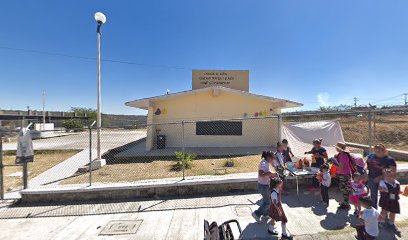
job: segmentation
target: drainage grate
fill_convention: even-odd
[[[244,217],[251,216],[252,212],[251,208],[249,207],[237,206],[239,207],[235,207],[235,210],[238,217]]]
[[[103,229],[99,234],[100,235],[114,235],[131,234],[135,234],[139,228],[143,220],[119,220],[115,221],[110,221]]]

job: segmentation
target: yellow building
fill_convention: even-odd
[[[279,119],[282,109],[302,106],[302,104],[282,99],[259,95],[240,90],[218,86],[211,86],[187,91],[169,94],[127,102],[127,106],[143,109],[148,111],[147,125],[146,150],[151,150],[156,148],[155,140],[158,135],[164,135],[166,139],[166,147],[250,147],[271,146],[276,144],[280,137],[281,122]]]

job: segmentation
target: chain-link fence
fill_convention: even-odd
[[[260,118],[251,118],[181,121],[150,124],[131,124],[124,126],[102,128],[100,141],[101,157],[106,163],[97,161],[97,128],[84,128],[65,130],[32,131],[35,154],[34,162],[28,164],[28,188],[43,188],[126,183],[135,184],[157,181],[161,182],[178,180],[193,176],[206,178],[217,175],[246,176],[255,173],[263,150],[272,150],[281,137],[281,124],[292,122],[304,122],[328,120],[339,120],[346,142],[369,146],[381,141],[390,148],[408,151],[408,111],[366,110],[368,111],[309,114],[285,114],[282,121],[279,115]],[[16,193],[23,188],[23,167],[15,164],[18,129],[4,127],[0,129],[2,146],[0,150],[1,185],[6,198],[16,197]]]
[[[179,180],[193,176],[233,174],[242,174],[253,172],[257,167],[260,153],[265,150],[269,150],[280,140],[280,115],[261,118],[227,119],[171,122],[150,124],[141,124],[117,127],[101,127],[100,144],[102,162],[97,160],[97,128],[85,128],[65,130],[32,131],[34,152],[34,162],[28,164],[28,188],[46,188],[70,186],[85,186],[102,184],[125,183],[138,183],[148,181],[167,181]],[[2,185],[7,198],[17,197],[15,193],[23,188],[23,166],[15,164],[16,154],[18,129],[6,129],[1,130],[2,138]]]
[[[408,151],[408,108],[401,110],[389,110],[375,111],[373,117],[372,131],[373,131],[372,135],[374,143],[384,143],[388,148],[405,151]]]
[[[344,138],[346,142],[355,143],[365,145],[370,145],[370,119],[372,119],[372,113],[368,112],[330,112],[326,113],[306,114],[288,114],[284,115],[284,123],[299,123],[319,121],[338,121],[342,129]],[[316,138],[320,138],[320,136],[316,136]],[[324,138],[323,141],[324,144]]]
[[[346,142],[356,144],[364,145],[368,147],[378,143],[383,143],[389,148],[399,150],[408,151],[408,108],[402,108],[400,109],[369,109],[357,111],[322,112],[317,113],[293,114],[285,114],[283,118],[285,122],[309,122],[314,121],[337,120],[340,124]]]

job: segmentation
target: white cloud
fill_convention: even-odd
[[[319,104],[319,106],[325,106],[323,107],[329,106],[329,94],[326,92],[322,93],[318,93],[317,96],[317,97]]]

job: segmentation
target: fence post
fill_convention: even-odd
[[[185,140],[184,125],[184,119],[182,122],[182,152],[186,151],[185,150]],[[185,163],[183,160],[182,169],[183,176],[182,180],[185,180]]]
[[[92,128],[90,125],[89,130],[89,186],[93,185],[92,184]]]
[[[279,114],[278,117],[278,141],[281,142],[282,140],[282,128],[283,120],[281,114]]]
[[[0,129],[0,200],[3,200],[4,198],[4,181],[3,172],[4,168],[3,163],[3,133]]]
[[[373,126],[373,128],[372,141],[373,139],[372,143],[373,147],[376,143],[376,115],[374,110],[372,114]]]
[[[28,162],[24,161],[23,164],[23,183],[24,189],[27,189],[28,187]]]
[[[368,118],[369,122],[368,129],[368,141],[369,149],[369,153],[371,153],[372,149],[372,110],[370,105],[369,109]]]
[[[28,187],[28,163],[25,159],[23,162],[23,189],[27,189]],[[21,124],[21,128],[20,130],[21,132],[24,127],[24,125],[25,117],[23,116]]]
[[[88,126],[89,134],[89,186],[93,185],[92,184],[92,129],[94,125],[97,122],[95,121],[90,125]]]

